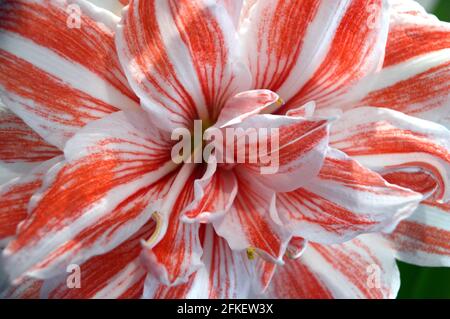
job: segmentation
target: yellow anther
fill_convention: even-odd
[[[278,107],[282,106],[284,103],[284,101],[280,96],[276,102]]]
[[[256,249],[251,247],[249,248],[247,248],[247,256],[249,260],[254,260],[256,257]]]
[[[152,244],[158,240],[161,232],[162,220],[162,216],[158,213],[160,212],[155,211],[152,215],[152,219],[155,221],[156,225],[156,227],[152,235],[147,241],[146,243],[150,245],[151,244]]]

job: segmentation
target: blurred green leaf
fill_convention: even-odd
[[[445,21],[450,21],[450,1],[448,0],[443,0],[439,1],[435,10],[434,9],[434,13],[440,20]]]
[[[450,268],[435,268],[421,267],[399,262],[398,263],[401,275],[401,286],[398,298],[403,299],[408,299],[412,298],[417,299],[421,298],[422,299],[436,298],[441,299],[446,298],[450,298]]]

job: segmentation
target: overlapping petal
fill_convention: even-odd
[[[65,147],[65,157],[67,162],[58,164],[47,174],[42,188],[32,198],[29,209],[30,217],[20,225],[16,239],[8,245],[4,252],[6,269],[12,281],[23,275],[46,278],[62,271],[68,263],[80,263],[93,256],[107,252],[120,244],[150,219],[158,204],[157,200],[163,198],[173,181],[175,170],[167,148],[170,144],[155,132],[144,111],[131,111],[112,114],[83,128]]]
[[[239,48],[234,25],[224,6],[215,0],[140,1],[136,0],[131,2],[118,29],[117,44],[120,59],[130,82],[145,108],[158,118],[161,126],[170,128],[183,126],[192,127],[194,118],[208,121],[214,121],[226,101],[234,95],[249,88],[250,77],[245,67],[238,62]]]
[[[190,275],[199,269],[202,264],[201,260],[202,250],[199,234],[200,224],[183,223],[181,219],[183,211],[194,200],[194,181],[199,178],[201,170],[196,168],[194,164],[185,164],[179,170],[175,179],[165,199],[163,204],[154,216],[158,224],[156,232],[148,241],[143,243],[143,253],[142,255],[148,270],[155,278],[163,284],[169,286],[175,286],[187,282]]]
[[[203,255],[202,260],[205,265],[189,278],[188,283],[173,287],[168,287],[163,285],[150,275],[147,278],[144,291],[144,298],[161,299],[169,298],[172,299],[226,299],[247,298],[252,295],[255,291],[267,285],[267,277],[272,277],[275,266],[267,263],[258,258],[250,260],[245,252],[236,252],[231,250],[225,240],[216,235],[211,226],[206,226],[205,234],[203,240]]]
[[[450,154],[450,131],[438,124],[406,115],[393,110],[368,107],[362,107],[344,113],[341,119],[335,123],[330,134],[330,144],[356,159],[363,165],[384,174],[400,171],[404,173],[403,177],[407,178],[409,171],[412,175],[422,171],[432,175],[439,187],[435,196],[435,200],[442,201],[449,200]]]
[[[397,258],[406,262],[426,266],[446,266],[450,265],[450,247],[448,244],[450,232],[450,213],[450,208],[449,204],[441,204],[436,201],[436,198],[439,194],[439,185],[433,175],[423,171],[409,171],[405,172],[399,171],[384,174],[384,177],[391,183],[412,189],[423,194],[426,199],[419,207],[412,216],[401,222],[394,232],[388,236],[397,251]]]
[[[400,220],[405,218],[413,212],[422,199],[422,195],[401,187],[390,184],[383,179],[380,175],[362,166],[357,162],[338,150],[330,149],[318,176],[309,181],[308,185],[291,192],[277,194],[277,211],[281,220],[287,229],[292,230],[293,234],[315,242],[326,243],[342,242],[355,237],[360,234],[385,230],[393,230]]]
[[[257,181],[250,175],[244,171],[236,169],[236,176],[238,183],[238,193],[232,207],[230,209],[221,220],[214,222],[215,229],[218,234],[226,239],[232,250],[241,250],[250,249],[275,262],[280,262],[285,252],[291,236],[289,232],[273,220],[275,205],[275,193]]]
[[[20,177],[14,179],[7,183],[0,186],[0,247],[5,245],[16,233],[16,229],[20,222],[27,218],[28,214],[28,205],[32,196],[42,185],[43,179],[48,170],[49,170],[55,165],[63,160],[63,156],[59,156],[45,162],[33,169],[28,173]]]
[[[23,1],[5,1],[1,8],[0,86],[3,102],[39,134],[52,144],[62,148],[64,144],[78,129],[91,121],[121,109],[136,107],[136,98],[129,88],[116,56],[113,37],[117,18],[103,10],[101,11],[84,0],[66,2],[61,0],[42,0],[33,2]]]
[[[282,116],[267,114],[257,114],[245,118],[241,121],[237,119],[228,123],[233,123],[221,129],[224,146],[216,150],[216,155],[221,163],[237,165],[246,170],[267,187],[277,191],[290,191],[307,184],[309,179],[318,174],[327,150],[330,120],[320,118],[307,119],[300,117]]]
[[[213,160],[208,166],[204,175],[201,179],[194,181],[194,201],[186,207],[183,213],[182,220],[185,222],[211,222],[220,218],[229,210],[235,198],[238,191],[237,181],[236,178],[231,170],[221,169],[217,167],[219,165]]]
[[[356,298],[394,298],[397,294],[400,284],[400,276],[393,253],[386,242],[376,235],[364,235],[343,244],[326,246],[318,244],[309,244],[304,253],[298,260],[289,260],[283,267],[278,267],[268,291],[267,295],[272,298],[307,299]]]

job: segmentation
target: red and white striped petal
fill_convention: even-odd
[[[47,143],[19,118],[13,113],[0,105],[0,161],[3,163],[35,163],[39,164],[52,158],[61,155],[61,151]]]
[[[211,226],[206,226],[205,235],[203,241],[203,248],[204,252],[202,258],[204,266],[191,276],[187,283],[174,287],[168,287],[163,285],[151,275],[147,277],[144,290],[144,298],[157,299],[236,299],[249,298],[253,293],[253,289],[260,289],[268,284],[264,278],[271,278],[275,268],[274,264],[269,264],[258,258],[250,259],[245,252],[236,252],[231,250],[225,240],[216,234]]]
[[[201,258],[202,250],[199,234],[200,225],[198,223],[190,224],[182,222],[181,218],[183,210],[194,200],[194,181],[199,178],[201,170],[196,168],[194,164],[184,164],[180,170],[167,195],[164,199],[164,202],[154,216],[158,223],[157,229],[155,233],[147,242],[143,242],[143,257],[148,271],[164,285],[171,286],[175,286],[187,282],[190,276],[202,266]]]
[[[32,196],[42,185],[43,179],[46,173],[55,165],[63,160],[63,156],[58,156],[51,160],[46,161],[32,170],[28,173],[20,177],[16,178],[5,184],[0,186],[0,247],[3,247],[16,233],[16,229],[19,223],[28,217],[28,205]]]
[[[182,213],[182,221],[190,223],[196,222],[209,223],[222,217],[230,208],[236,196],[238,190],[236,177],[232,171],[217,167],[217,163],[214,161],[208,163],[207,170],[201,179],[194,181],[194,200]]]
[[[191,127],[193,119],[214,121],[227,100],[237,93],[247,90],[250,85],[250,77],[246,68],[238,61],[239,47],[234,25],[224,6],[215,0],[195,0],[143,1],[135,0],[130,3],[118,28],[116,41],[120,59],[130,82],[145,108],[155,116],[162,127]]]
[[[345,112],[342,117],[333,126],[330,135],[330,145],[341,150],[356,159],[364,166],[384,174],[400,171],[405,173],[410,172],[415,175],[418,170],[432,175],[439,185],[437,192],[434,197],[439,201],[450,201],[450,131],[438,124],[406,115],[396,111],[388,109],[368,107],[362,107]]]
[[[379,69],[383,60],[388,27],[388,6],[385,0],[354,0],[338,1],[316,0],[301,1],[297,0],[279,0],[275,1],[249,1],[249,8],[244,8],[240,31],[245,53],[254,79],[253,88],[269,89],[278,93],[287,103],[286,109],[295,108],[314,99],[320,106],[332,103],[332,98],[347,91],[361,78]]]
[[[155,223],[151,221],[134,234],[126,241],[108,253],[93,257],[80,265],[79,271],[80,279],[80,288],[74,289],[68,288],[67,284],[68,278],[72,273],[68,272],[53,279],[46,280],[41,290],[40,298],[61,299],[134,299],[142,297],[145,277],[147,273],[140,261],[141,245],[141,239],[149,239],[155,228]]]
[[[0,94],[7,107],[20,117],[34,130],[50,143],[62,149],[66,141],[81,127],[94,120],[121,109],[137,107],[137,99],[129,88],[125,77],[122,72],[114,47],[114,32],[117,21],[117,17],[82,0],[35,0],[31,1],[17,0],[3,1],[0,12]]]
[[[361,99],[356,105],[366,105],[390,108],[400,112],[443,124],[450,128],[450,23],[442,22],[432,15],[428,15],[415,1],[399,1],[395,0],[392,10],[389,35],[386,50],[386,58],[381,72],[364,80],[355,91],[360,91]]]
[[[307,119],[300,117],[281,116],[268,114],[258,114],[246,118],[242,122],[221,128],[225,146],[221,148],[216,148],[216,153],[221,163],[236,164],[250,173],[267,187],[276,191],[290,191],[307,184],[310,179],[318,174],[327,150],[330,121],[326,119]]]
[[[242,170],[235,169],[238,185],[238,193],[231,208],[224,216],[221,220],[214,222],[214,226],[217,233],[226,239],[232,250],[241,251],[247,249],[255,251],[264,257],[274,262],[281,262],[291,236],[284,228],[271,218],[277,214],[274,212],[275,206],[275,193],[261,184],[250,175]]]
[[[450,204],[440,204],[430,201],[425,201],[416,211],[411,217],[401,222],[394,232],[387,237],[393,242],[398,259],[410,263],[423,266],[433,266],[431,267],[441,266],[450,267]]]
[[[364,235],[343,244],[326,246],[318,244],[309,244],[304,253],[298,260],[288,260],[284,266],[279,266],[268,289],[267,295],[271,298],[306,299],[355,298],[383,299],[388,298],[395,298],[400,286],[400,275],[395,260],[393,252],[383,240],[376,235]]]
[[[290,193],[277,193],[277,211],[282,222],[293,234],[315,242],[326,243],[342,242],[353,238],[360,234],[385,230],[393,230],[400,220],[406,218],[415,210],[422,199],[422,195],[411,190],[387,183],[380,175],[364,167],[338,150],[330,149],[320,172],[317,177],[309,181],[308,185]]]
[[[13,113],[4,107],[0,101],[0,185],[12,179],[28,172],[33,168],[50,159],[62,153],[56,148],[48,144],[18,117]]]
[[[146,120],[147,112],[136,110],[111,114],[105,118],[89,124],[68,142],[65,151],[66,163],[62,163],[52,168],[44,180],[43,187],[33,196],[29,207],[30,217],[19,226],[17,238],[8,245],[4,252],[6,269],[12,280],[23,275],[46,278],[62,271],[67,264],[80,263],[93,256],[105,253],[116,247],[147,222],[159,205],[158,200],[166,194],[173,180],[175,168],[163,139],[151,130],[151,122]]]

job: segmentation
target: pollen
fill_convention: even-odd
[[[251,247],[249,248],[247,248],[247,256],[249,260],[254,260],[256,257],[256,249]]]
[[[278,98],[278,100],[276,102],[277,106],[279,107],[283,105],[284,105],[285,102],[284,101],[282,98]]]

